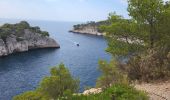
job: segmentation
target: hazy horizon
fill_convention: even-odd
[[[112,12],[116,12],[118,15],[122,15],[125,18],[129,18],[127,10],[128,4],[127,5],[127,0],[101,0],[103,1],[95,0],[0,0],[0,7],[1,11],[0,16],[1,19],[9,19],[28,20],[35,20],[50,21],[79,22],[95,21],[106,20],[108,16],[108,14]],[[163,1],[167,1],[169,0],[165,0]]]
[[[76,22],[96,21],[103,20],[107,19],[109,13],[114,12],[118,12],[116,13],[122,15],[126,18],[128,18],[127,6],[127,2],[124,0],[105,0],[101,1],[95,0],[12,0],[14,1],[8,0],[1,0],[0,3],[0,9],[3,9],[0,14],[0,18],[11,19],[30,20],[37,20],[56,21]]]

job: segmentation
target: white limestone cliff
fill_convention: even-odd
[[[47,36],[42,36],[41,34],[37,33],[35,33],[29,30],[30,29],[25,29],[23,35],[20,37],[18,37],[12,34],[7,37],[5,41],[1,39],[0,40],[0,56],[4,56],[17,52],[24,52],[32,49],[43,48],[58,48],[60,47],[58,43],[53,39]]]

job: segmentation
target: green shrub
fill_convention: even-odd
[[[15,24],[16,29],[17,28],[24,29],[29,29],[30,27],[29,23],[25,21],[21,21],[20,23]]]
[[[68,94],[72,94],[78,92],[79,86],[79,80],[73,78],[70,73],[68,69],[66,68],[65,68],[64,64],[61,64],[57,67],[55,67],[51,69],[51,76],[48,76],[43,79],[40,83],[40,86],[34,91],[24,93],[15,97],[14,96],[14,100],[50,100],[54,99],[54,100],[64,96],[64,95],[70,93]]]
[[[29,29],[33,32],[41,34],[43,36],[49,36],[49,33],[46,31],[41,31],[40,27],[36,26],[37,27],[30,27]]]
[[[13,100],[43,100],[43,98],[41,94],[42,93],[40,93],[36,91],[29,91],[27,92],[26,92],[20,95],[14,97]],[[45,100],[45,99],[44,98],[44,100]]]
[[[136,90],[136,89],[128,84],[125,84],[124,81],[120,81],[117,78],[123,79],[123,76],[117,68],[115,62],[113,61],[112,60],[110,64],[106,64],[108,63],[104,61],[99,62],[102,63],[100,67],[101,67],[102,70],[104,75],[104,79],[107,79],[108,77],[109,82],[111,82],[108,87],[107,88],[103,88],[103,90],[101,93],[95,94],[84,95],[80,94],[76,94],[74,93],[78,92],[78,87],[79,81],[73,78],[72,77],[67,68],[65,68],[64,64],[61,64],[57,67],[52,68],[51,71],[51,76],[46,77],[40,82],[40,86],[34,91],[30,91],[14,97],[13,99],[16,100],[148,100],[148,97],[144,92]],[[102,84],[102,86],[106,86],[109,84]],[[105,81],[107,80],[102,80],[102,82]],[[111,77],[113,77],[113,81],[111,78]],[[115,75],[116,75],[116,77],[112,76]],[[114,82],[114,84],[111,83]]]
[[[0,38],[1,38],[5,41],[8,35],[9,36],[12,32],[10,28],[1,28],[0,31]]]
[[[170,61],[168,57],[168,52],[164,52],[164,50],[159,50],[161,51],[155,50],[157,51],[153,50],[148,51],[147,53],[136,56],[130,59],[130,60],[125,68],[127,68],[128,76],[131,80],[137,80],[149,82],[151,81],[169,78],[170,76]]]
[[[115,84],[113,85],[102,92],[98,94],[82,95],[76,95],[68,96],[67,99],[64,98],[60,100],[149,100],[149,99],[146,93],[145,93],[141,91],[136,90],[134,87],[126,85],[120,84]]]
[[[123,73],[120,68],[118,62],[114,61],[116,60],[111,60],[110,63],[108,63],[105,61],[99,61],[99,69],[102,73],[100,77],[98,78],[97,82],[96,86],[97,84],[97,87],[101,87],[105,88],[106,87],[111,87],[109,86],[116,83],[127,84],[129,83],[126,73]]]
[[[40,92],[44,95],[46,95],[50,97],[50,98],[54,98],[55,99],[59,97],[62,97],[64,95],[64,91],[66,91],[70,90],[72,94],[73,93],[78,92],[79,87],[78,89],[79,81],[77,79],[73,79],[73,78],[70,73],[68,69],[64,67],[64,64],[61,64],[57,67],[55,67],[51,69],[51,76],[49,77],[45,77],[40,84]]]
[[[34,27],[30,27],[30,30],[37,33],[41,33],[40,27],[36,26]]]
[[[107,92],[112,95],[110,95],[112,99],[113,100],[148,100],[148,98],[146,94],[144,92],[138,91],[133,87],[131,86],[120,84],[114,84],[111,88],[107,89],[106,93]]]
[[[41,36],[49,36],[49,33],[45,31],[42,31],[39,33],[43,35]]]

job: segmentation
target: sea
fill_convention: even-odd
[[[50,68],[54,67],[61,63],[64,63],[65,65],[70,71],[73,77],[78,78],[79,78],[80,82],[80,92],[82,92],[83,91],[85,87],[93,87],[96,85],[96,81],[97,79],[101,74],[98,68],[98,61],[100,60],[104,60],[108,61],[112,58],[111,57],[105,50],[107,47],[107,43],[105,39],[101,36],[98,36],[83,34],[70,33],[69,30],[71,30],[75,24],[79,24],[82,22],[71,22],[53,21],[27,20],[30,24],[32,26],[39,26],[42,30],[47,31],[50,33],[50,37],[54,39],[60,44],[60,48],[58,49],[41,49],[31,50],[27,52],[11,54],[11,55],[4,57],[0,57],[0,100],[10,100],[15,96],[22,93],[27,91],[34,90],[39,84],[43,77],[51,75],[50,74]],[[21,20],[4,19],[0,19],[0,23],[1,25],[5,23],[17,23],[21,21]],[[79,43],[79,46],[75,45]]]

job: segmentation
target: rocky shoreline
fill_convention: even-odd
[[[106,21],[103,21],[99,22],[89,22],[85,24],[80,24],[74,25],[72,30],[68,31],[74,33],[87,34],[101,36],[106,35],[104,33],[99,30],[99,27],[102,25],[108,24],[108,22]]]
[[[43,35],[36,32],[31,31],[33,30],[27,29],[23,29],[22,35],[18,36],[14,33],[12,33],[8,35],[7,35],[5,39],[4,38],[0,38],[0,57],[10,55],[8,54],[12,54],[18,52],[23,52],[28,51],[32,49],[47,48],[60,48],[59,44],[53,39],[48,36],[43,36]]]
[[[96,30],[92,31],[91,29],[91,31],[87,30],[70,30],[69,32],[75,33],[86,34],[95,35],[99,36],[103,36],[104,34],[105,33],[101,33]]]

